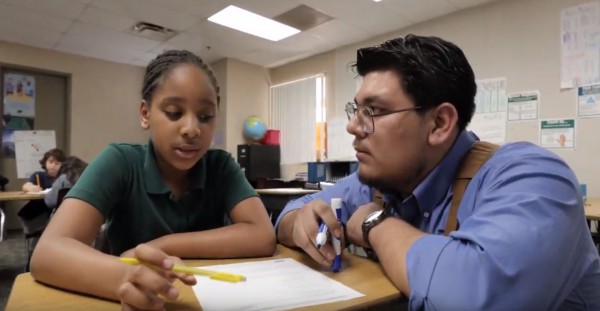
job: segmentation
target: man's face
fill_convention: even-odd
[[[413,186],[413,180],[421,174],[425,165],[425,152],[427,148],[427,137],[428,129],[424,124],[426,116],[421,116],[414,110],[407,111],[374,117],[374,132],[370,134],[365,133],[356,116],[348,123],[347,131],[355,137],[354,146],[359,164],[358,175],[362,182],[382,190],[393,190],[403,192],[402,187]],[[374,71],[364,76],[361,86],[355,97],[356,103],[360,106],[369,106],[375,114],[414,107],[414,103],[402,90],[400,77],[394,71]]]

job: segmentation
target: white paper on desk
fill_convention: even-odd
[[[213,280],[206,277],[197,277],[197,284],[193,288],[203,310],[211,311],[216,310],[225,310],[229,311],[238,310],[250,311],[255,310],[283,310],[313,305],[342,301],[360,297],[364,295],[292,259],[280,259],[224,265],[218,265],[202,268],[244,275],[248,279],[244,282],[232,283]]]
[[[40,191],[32,192],[26,192],[29,194],[46,194],[50,192],[51,190],[51,188],[48,188]]]

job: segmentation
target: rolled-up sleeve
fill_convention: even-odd
[[[557,310],[576,285],[584,272],[585,267],[587,243],[591,243],[585,221],[582,202],[578,190],[578,183],[573,173],[563,161],[548,153],[543,152],[535,154],[526,154],[508,161],[499,161],[483,170],[472,180],[463,198],[459,211],[460,229],[447,236],[427,235],[417,240],[408,251],[406,265],[411,292],[409,305],[411,310],[500,310]]]

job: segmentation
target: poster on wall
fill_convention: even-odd
[[[561,71],[560,84],[561,88],[571,88],[587,84],[600,83],[600,54],[597,49],[600,45],[600,1],[593,1],[568,8],[561,12],[561,32],[560,36],[561,56]]]
[[[3,77],[3,130],[2,137],[10,140],[13,131],[18,130],[31,130],[34,128],[35,108],[35,97],[36,93],[35,84],[35,79],[33,76],[11,73],[6,73]],[[14,158],[14,142],[8,141],[5,143],[3,139],[2,154],[5,157],[10,157]],[[13,153],[10,148],[11,144],[13,147]]]
[[[473,117],[467,128],[478,136],[480,140],[500,144],[504,143],[506,140],[506,112],[495,112],[491,113],[476,113]]]
[[[575,119],[548,119],[546,120],[540,120],[540,146],[546,148],[575,149]]]
[[[14,140],[17,168],[17,178],[29,178],[34,173],[41,170],[41,166],[38,160],[42,159],[45,152],[56,147],[55,131],[51,130],[45,131],[14,131]]]
[[[538,118],[539,96],[539,91],[527,91],[529,92],[513,93],[508,95],[508,121],[513,121],[534,120]]]
[[[507,112],[507,98],[506,94],[507,78],[492,78],[494,79],[477,80],[477,91],[475,100],[476,108],[476,113],[484,113]]]
[[[578,87],[577,95],[578,111],[578,117],[596,116],[600,116],[600,84],[593,84],[595,85],[590,85]]]

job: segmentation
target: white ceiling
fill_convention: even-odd
[[[490,0],[387,0],[377,3],[370,0],[145,0],[0,0],[0,40],[49,49],[133,65],[144,66],[161,51],[174,48],[187,49],[199,54],[209,63],[224,57],[230,57],[266,67],[273,67],[363,40],[466,8],[494,1]],[[273,17],[303,3],[335,18],[331,21],[277,42],[273,42],[236,31],[207,21],[207,17],[232,4],[267,17]],[[127,32],[138,21],[149,22],[179,31],[177,35],[163,42],[142,38]]]

